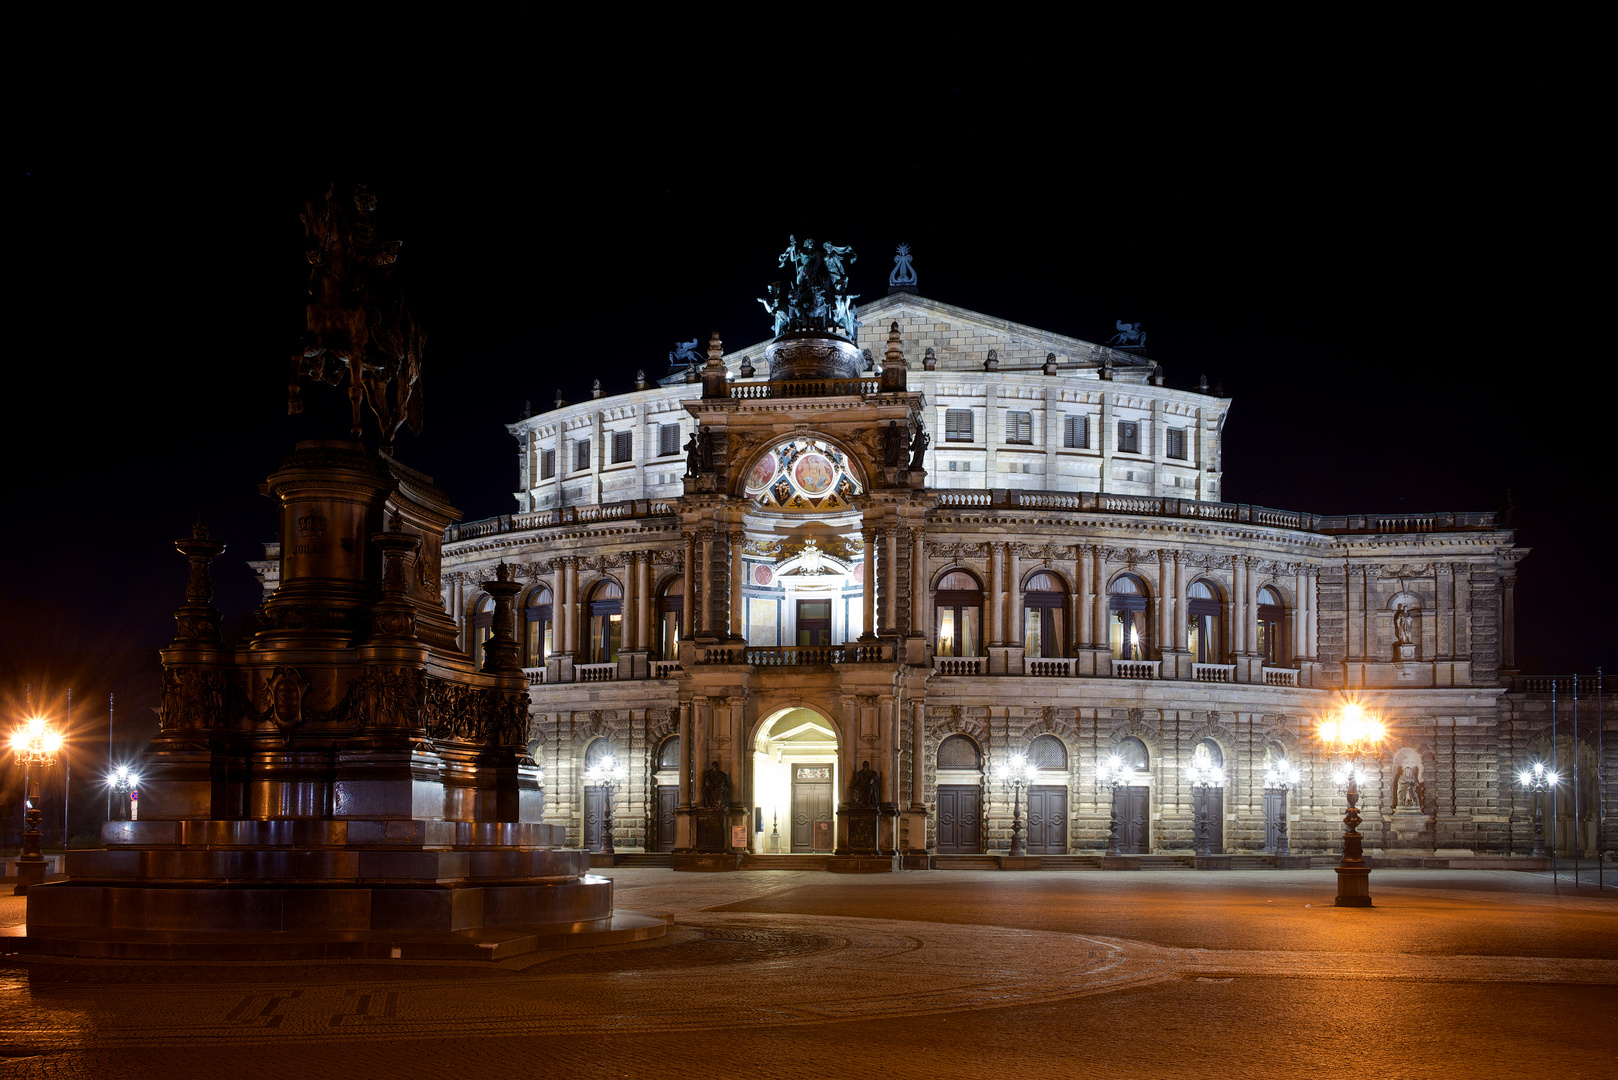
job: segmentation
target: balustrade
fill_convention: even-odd
[[[682,669],[678,660],[653,660],[650,665],[650,677],[656,679],[677,677]]]
[[[1119,660],[1115,659],[1111,661],[1112,675],[1117,678],[1155,680],[1159,678],[1160,661]]]
[[[593,682],[616,681],[618,676],[618,665],[615,661],[611,663],[579,664],[574,665],[575,681],[582,682]]]
[[[766,382],[733,384],[730,388],[731,399],[746,400],[844,396],[858,396],[879,393],[881,384],[880,379],[874,378],[794,380],[778,382]]]
[[[1277,686],[1294,687],[1298,686],[1298,669],[1265,667],[1262,670],[1263,680],[1266,685]]]
[[[950,676],[959,675],[983,675],[986,670],[986,657],[954,657],[934,656],[933,663],[935,674]]]
[[[523,669],[527,679],[528,685],[532,686],[544,684],[546,680],[546,668],[542,667],[532,667]]]
[[[1192,663],[1192,677],[1194,681],[1205,682],[1230,683],[1234,681],[1235,665],[1198,663]]]
[[[1054,676],[1069,677],[1075,674],[1075,658],[1039,658],[1031,659],[1025,658],[1023,664],[1024,674],[1032,676]]]

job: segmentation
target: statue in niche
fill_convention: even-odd
[[[1408,645],[1413,644],[1413,616],[1410,605],[1401,602],[1395,609],[1393,620],[1395,643],[1401,645]]]
[[[905,441],[904,434],[897,426],[897,422],[891,419],[889,424],[883,432],[884,437],[883,452],[883,465],[889,467],[898,467],[903,463],[904,445]]]
[[[702,806],[706,809],[724,809],[730,804],[731,782],[727,773],[721,769],[718,761],[714,760],[704,773],[702,783]]]
[[[700,466],[700,441],[698,431],[694,429],[683,448],[686,454],[687,464],[686,476],[693,477],[698,474]]]
[[[851,802],[855,808],[877,808],[880,802],[880,789],[879,774],[870,768],[870,762],[866,760],[854,775],[851,782]]]
[[[930,437],[925,431],[922,423],[918,417],[914,430],[914,434],[910,444],[910,458],[908,468],[912,470],[919,470],[923,468],[923,460],[930,442]]]
[[[699,427],[698,460],[700,469],[704,472],[711,472],[714,468],[714,453],[713,432],[709,427]]]
[[[1425,796],[1424,784],[1420,780],[1419,766],[1403,766],[1397,770],[1395,778],[1395,809],[1424,810]]]

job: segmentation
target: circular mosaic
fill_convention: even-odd
[[[769,586],[773,581],[774,573],[769,567],[760,565],[755,568],[754,573],[754,577],[755,583],[761,586]]]
[[[751,470],[746,483],[746,490],[753,494],[767,490],[779,469],[779,463],[775,452],[771,451],[763,456]]]
[[[852,472],[847,456],[837,448],[821,440],[799,437],[779,444],[762,456],[748,472],[744,489],[758,508],[797,512],[820,512],[845,509],[850,506],[849,499],[863,492],[863,488]]]
[[[810,495],[820,495],[831,489],[836,477],[836,470],[830,461],[824,455],[817,453],[806,453],[798,458],[793,468],[793,477],[799,489]]]

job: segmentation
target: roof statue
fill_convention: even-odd
[[[704,358],[703,354],[698,350],[698,338],[694,338],[686,342],[676,342],[674,350],[669,353],[670,371],[680,368],[700,364]]]
[[[1112,346],[1122,348],[1145,348],[1145,333],[1141,322],[1126,322],[1115,320],[1115,326],[1118,332],[1106,343]]]
[[[889,293],[898,292],[908,292],[915,293],[917,289],[917,277],[912,265],[912,257],[910,249],[907,244],[898,244],[894,266],[888,278]]]
[[[759,300],[772,317],[776,337],[792,332],[834,333],[855,341],[860,323],[856,315],[854,301],[859,295],[848,293],[848,268],[857,258],[851,247],[824,243],[817,245],[811,237],[800,242],[793,236],[778,262],[780,267],[792,266],[792,281],[770,283],[766,297]]]
[[[399,429],[407,425],[414,435],[421,431],[423,402],[421,379],[424,334],[414,319],[393,274],[401,242],[377,240],[374,216],[377,197],[362,183],[347,197],[338,195],[334,184],[320,197],[307,199],[301,218],[306,231],[305,254],[310,266],[305,334],[292,356],[288,414],[302,412],[300,379],[304,376],[336,386],[348,372],[352,438],[361,438],[364,406],[368,404],[379,425],[383,450],[390,452]]]

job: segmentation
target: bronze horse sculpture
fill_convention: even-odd
[[[337,198],[335,184],[322,196],[309,198],[300,217],[305,227],[305,253],[310,266],[305,334],[292,356],[288,414],[302,412],[300,379],[304,376],[336,386],[348,371],[352,438],[361,438],[364,405],[368,405],[379,423],[383,452],[391,452],[397,432],[407,424],[412,434],[419,434],[422,422],[421,368],[424,338],[391,274],[401,242],[376,240],[373,216],[377,198],[363,185],[357,186],[351,200]]]

